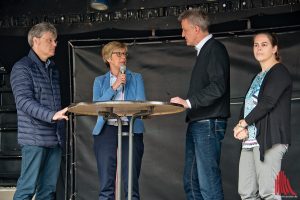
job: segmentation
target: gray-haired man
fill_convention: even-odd
[[[42,22],[32,27],[28,34],[28,42],[31,47],[29,54],[20,60],[13,66],[10,79],[16,104],[18,119],[18,141],[22,150],[22,164],[21,173],[17,185],[17,189],[14,196],[14,200],[18,200],[31,199],[36,193],[36,199],[41,199],[46,200],[55,198],[56,184],[59,172],[61,157],[61,149],[64,127],[63,120],[69,118],[65,115],[67,108],[61,110],[61,99],[59,81],[59,73],[53,62],[49,58],[55,55],[57,32],[55,28],[52,24]]]

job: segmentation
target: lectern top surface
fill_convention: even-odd
[[[102,102],[83,102],[72,104],[68,107],[68,112],[70,112],[81,115],[92,115],[96,116],[100,115],[104,113],[113,113],[119,116],[131,116],[138,113],[142,112],[149,113],[150,116],[161,115],[173,114],[185,111],[184,107],[178,104],[171,103],[167,102],[153,101],[104,101]]]

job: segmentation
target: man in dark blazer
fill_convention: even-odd
[[[221,176],[221,172],[219,167],[221,148],[221,142],[224,136],[228,118],[230,114],[230,82],[229,78],[230,74],[230,69],[229,57],[226,48],[209,33],[209,20],[207,14],[200,10],[196,9],[191,9],[183,12],[179,17],[182,28],[182,37],[184,37],[188,46],[194,46],[197,52],[197,58],[192,71],[189,90],[186,99],[175,97],[171,99],[171,102],[180,104],[188,108],[186,120],[189,123],[186,135],[185,170],[184,171],[184,187],[187,199],[208,200],[220,200],[224,199]]]

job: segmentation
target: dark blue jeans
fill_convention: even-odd
[[[16,191],[14,195],[14,200],[31,200],[35,193],[36,195],[35,200],[51,200],[55,199],[56,186],[59,173],[60,166],[61,160],[61,148],[58,146],[51,148],[32,146],[27,145],[22,147],[22,157],[21,174],[18,180],[17,187]]]
[[[227,120],[215,119],[205,120],[197,121],[189,123],[186,136],[186,148],[184,176],[184,187],[186,194],[187,200],[223,200],[224,196],[222,187],[221,172],[219,167],[221,150],[221,142],[224,137],[225,131],[227,124]]]
[[[115,200],[115,186],[117,163],[117,139],[118,127],[105,125],[99,135],[94,135],[94,150],[96,158],[98,171],[99,181],[100,187],[99,200]],[[140,200],[139,190],[139,186],[138,181],[140,173],[143,154],[144,151],[143,134],[135,134],[133,140],[133,155],[132,186],[133,186],[132,190],[133,200]],[[122,177],[126,198],[127,200],[128,188],[128,137],[123,135],[122,142]],[[121,131],[128,131],[128,127],[123,127]]]

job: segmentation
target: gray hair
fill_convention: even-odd
[[[208,31],[209,29],[210,22],[207,13],[199,9],[194,8],[192,9],[186,10],[182,13],[180,15],[178,18],[178,22],[179,20],[180,22],[185,19],[187,19],[191,24],[195,26],[199,26],[202,30],[203,31]]]
[[[34,37],[38,38],[42,37],[43,34],[47,32],[51,32],[54,36],[56,39],[57,35],[57,31],[55,27],[51,24],[47,22],[42,22],[38,24],[37,24],[32,27],[28,33],[28,42],[31,48],[33,45],[33,39]]]

